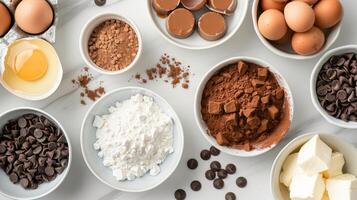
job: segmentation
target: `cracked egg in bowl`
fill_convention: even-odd
[[[17,40],[8,46],[2,59],[1,78],[1,83],[7,90],[15,95],[28,100],[41,100],[47,98],[56,91],[61,81],[63,73],[60,60],[53,46],[45,40],[39,39],[30,39],[26,38],[24,39]]]

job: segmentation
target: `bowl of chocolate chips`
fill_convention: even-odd
[[[62,183],[69,171],[72,157],[70,141],[65,131],[58,121],[46,112],[33,108],[18,108],[7,111],[0,116],[0,194],[12,199],[38,199],[52,192]]]
[[[250,157],[262,154],[270,150],[278,144],[288,132],[293,118],[293,101],[290,89],[287,83],[280,73],[269,64],[257,58],[245,57],[235,57],[226,60],[213,67],[204,77],[200,83],[195,98],[195,117],[202,134],[210,143],[223,152],[233,155],[243,157]]]
[[[321,58],[316,65],[312,73],[310,81],[310,89],[312,102],[320,114],[329,122],[334,125],[345,128],[357,129],[357,45],[349,45],[336,48],[331,50],[321,57]]]

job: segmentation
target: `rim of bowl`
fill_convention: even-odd
[[[329,115],[320,104],[318,100],[317,101],[316,87],[317,77],[324,63],[332,56],[337,54],[341,54],[351,52],[353,52],[357,54],[357,45],[346,45],[344,46],[338,47],[330,50],[323,55],[319,60],[315,66],[311,74],[310,79],[310,94],[312,102],[316,110],[322,115],[325,120],[334,125],[339,127],[351,129],[356,129],[357,127],[357,122],[351,122],[353,121],[346,122],[342,120]]]
[[[195,94],[194,105],[194,113],[196,122],[199,128],[201,133],[208,142],[220,150],[230,155],[241,157],[251,157],[258,156],[267,152],[276,147],[286,135],[288,135],[290,129],[293,122],[294,112],[294,102],[291,90],[289,85],[286,80],[279,71],[270,64],[258,58],[245,56],[238,56],[229,58],[222,61],[217,64],[207,72],[204,75],[199,83]],[[240,60],[242,60],[254,63],[258,63],[264,67],[268,68],[270,72],[274,73],[275,76],[278,81],[280,86],[284,88],[285,92],[288,96],[289,107],[290,111],[290,124],[289,128],[279,142],[268,147],[263,149],[256,149],[250,152],[242,150],[230,148],[225,146],[218,145],[211,135],[207,132],[210,131],[205,127],[206,125],[202,118],[201,111],[201,105],[202,93],[208,81],[218,70],[223,68],[227,65]],[[241,152],[247,153],[245,154]]]
[[[258,12],[259,4],[260,0],[254,0],[253,2],[252,11],[252,15],[253,25],[255,32],[257,35],[259,39],[263,44],[264,46],[277,55],[281,57],[283,57],[298,60],[305,60],[315,58],[323,53],[329,49],[335,42],[339,36],[342,28],[342,22],[344,14],[342,14],[342,18],[340,22],[333,28],[332,29],[336,31],[335,36],[333,37],[330,36],[325,38],[325,43],[323,47],[322,47],[320,51],[314,54],[305,56],[303,55],[295,54],[286,52],[282,50],[281,50],[273,45],[266,39],[262,36],[258,28],[257,21],[258,23]],[[329,44],[327,44],[327,38],[331,38],[332,38]]]
[[[141,34],[138,28],[138,27],[132,19],[126,16],[111,12],[105,12],[98,14],[87,21],[81,31],[79,41],[79,47],[82,58],[85,62],[86,65],[90,67],[97,72],[101,74],[108,75],[118,75],[123,74],[133,68],[137,63],[142,54],[143,48],[143,44]],[[137,36],[138,42],[138,49],[137,54],[132,62],[127,66],[123,69],[115,71],[111,71],[103,69],[96,65],[90,58],[88,54],[88,51],[84,49],[87,45],[88,41],[85,41],[84,35],[88,32],[90,38],[90,34],[93,32],[94,28],[93,30],[89,30],[89,26],[93,24],[95,24],[95,28],[103,22],[109,19],[115,19],[123,21],[129,25],[135,32]]]
[[[239,29],[242,25],[246,17],[249,7],[249,0],[239,0],[241,1],[245,1],[244,12],[241,19],[231,33],[226,35],[222,38],[216,42],[212,44],[206,46],[196,47],[190,47],[186,45],[181,44],[171,39],[165,35],[162,31],[157,25],[154,21],[153,12],[154,12],[151,4],[151,0],[147,0],[147,10],[148,10],[151,21],[154,25],[154,26],[163,38],[164,38],[172,44],[184,49],[195,50],[201,50],[210,49],[219,46],[223,44],[233,37],[238,31]]]
[[[59,62],[59,70],[58,79],[50,90],[44,94],[41,95],[31,96],[19,93],[14,90],[7,85],[2,78],[1,72],[0,75],[0,83],[7,91],[16,96],[26,100],[34,101],[38,101],[43,100],[49,97],[55,93],[59,87],[63,77],[63,69],[61,61],[58,55],[56,50],[52,44],[45,40],[41,38],[37,38],[25,37],[27,38],[22,38],[14,41],[29,40],[42,40],[47,43],[53,48],[56,53],[56,56]],[[8,50],[7,49],[0,60],[4,60]]]
[[[52,121],[62,130],[65,137],[66,138],[69,150],[69,155],[68,164],[65,170],[61,175],[63,175],[63,178],[59,181],[57,185],[50,189],[46,192],[40,195],[28,198],[21,198],[10,195],[5,193],[1,190],[0,189],[0,194],[1,194],[6,197],[13,199],[24,200],[32,200],[41,198],[48,195],[57,189],[63,182],[66,178],[69,173],[71,167],[73,155],[72,154],[72,148],[70,139],[66,131],[56,118],[44,110],[32,107],[16,107],[18,108],[13,108],[6,111],[0,114],[0,118],[2,118],[7,114],[18,111],[25,110],[29,110],[40,113],[50,118],[51,122]]]
[[[312,137],[316,135],[329,135],[329,137],[333,137],[341,141],[343,141],[344,144],[354,148],[355,149],[356,149],[353,145],[340,138],[333,134],[331,134],[324,132],[312,131],[314,132],[309,132],[298,136],[293,139],[287,144],[284,147],[278,154],[274,160],[273,164],[270,171],[270,187],[271,193],[274,199],[280,199],[278,198],[279,196],[275,191],[280,188],[275,188],[274,179],[276,177],[280,175],[281,170],[280,168],[279,174],[276,174],[275,171],[277,163],[281,160],[281,156],[293,145],[297,142],[305,138]],[[289,155],[293,152],[292,150]],[[284,162],[286,160],[285,158]]]
[[[174,172],[177,168],[182,158],[184,147],[184,131],[179,117],[176,112],[170,104],[162,97],[153,91],[145,88],[132,86],[127,86],[129,87],[122,87],[111,91],[107,93],[103,96],[91,106],[85,115],[81,126],[80,139],[80,143],[81,147],[82,155],[87,166],[94,176],[103,183],[108,186],[114,189],[119,191],[136,193],[137,192],[143,192],[151,190],[157,187],[167,180]],[[114,186],[110,184],[105,180],[98,175],[92,168],[90,164],[88,163],[86,154],[84,153],[83,136],[83,132],[85,123],[88,119],[89,114],[98,103],[105,98],[110,95],[118,92],[124,91],[125,90],[137,90],[146,92],[150,93],[154,96],[162,101],[166,104],[173,110],[173,114],[177,119],[177,121],[175,121],[174,126],[177,126],[178,131],[182,133],[178,135],[178,139],[182,141],[182,146],[177,149],[174,150],[177,151],[179,156],[176,162],[175,160],[174,166],[164,178],[156,184],[154,184],[147,188],[139,190],[132,189],[125,189],[117,187]],[[102,163],[98,163],[101,164],[102,166]]]

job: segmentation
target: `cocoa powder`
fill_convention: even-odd
[[[201,106],[201,111],[203,119],[206,123],[211,135],[216,139],[218,144],[248,151],[259,148],[259,143],[263,143],[270,137],[274,135],[275,138],[271,139],[273,143],[281,139],[281,135],[285,134],[287,130],[278,128],[281,124],[289,128],[290,122],[287,125],[285,122],[290,111],[284,107],[288,107],[284,90],[277,81],[274,74],[264,67],[259,66],[255,64],[242,61],[237,62],[239,63],[232,64],[225,67],[212,76],[206,85],[202,95]],[[275,133],[275,130],[281,130],[285,133]],[[272,144],[263,144],[267,146]]]

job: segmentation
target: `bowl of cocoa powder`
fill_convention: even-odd
[[[139,30],[133,21],[126,17],[112,13],[104,13],[96,16],[89,20],[83,28],[80,37],[80,51],[83,59],[87,65],[99,73],[107,75],[116,75],[121,74],[131,69],[137,62],[142,52],[142,39]]]
[[[286,81],[278,71],[269,64],[257,58],[245,57],[235,57],[226,60],[213,67],[204,77],[201,81],[195,96],[195,117],[202,134],[210,143],[222,151],[232,155],[243,157],[250,157],[262,154],[270,150],[278,144],[288,132],[293,118],[293,101],[290,89]]]

